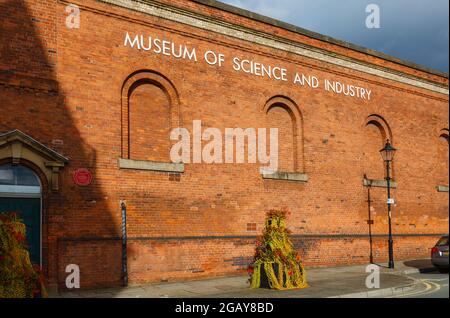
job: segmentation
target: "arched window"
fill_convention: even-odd
[[[442,129],[440,132],[440,136],[438,144],[438,152],[437,157],[438,161],[436,166],[437,172],[437,181],[439,186],[443,189],[446,187],[448,192],[449,180],[449,176],[448,178],[449,172],[449,129]]]
[[[298,107],[295,102],[288,98],[283,96],[275,96],[266,103],[263,110],[266,116],[266,128],[278,128],[278,170],[280,178],[297,181],[307,181],[306,175],[300,176],[304,171],[304,157],[303,134],[303,117]],[[268,135],[265,140],[270,140]]]
[[[39,178],[35,173],[35,172],[25,166],[19,165],[8,164],[0,166],[0,193],[3,197],[8,194],[27,194],[40,196],[41,192],[41,186]]]
[[[386,176],[385,165],[380,154],[380,151],[385,145],[388,138],[394,146],[394,142],[392,132],[387,122],[383,117],[374,114],[367,117],[365,124],[364,131],[363,159],[362,158],[365,175],[370,179],[377,180],[384,180]],[[393,168],[391,172],[395,172]]]
[[[152,71],[138,71],[130,76],[125,82],[122,91],[122,158],[134,160],[161,162],[170,162],[170,133],[173,128],[179,126],[179,108],[178,95],[174,87],[169,80],[160,74]]]

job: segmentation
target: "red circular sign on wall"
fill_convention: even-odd
[[[80,186],[87,186],[91,184],[93,178],[92,173],[88,170],[84,168],[79,168],[81,169],[78,169],[74,172],[73,177],[75,184],[79,185]]]

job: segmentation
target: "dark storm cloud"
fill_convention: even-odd
[[[392,55],[399,58],[407,60],[446,72],[449,70],[449,0],[443,0],[304,0],[221,0],[223,2],[281,20],[317,32]],[[365,11],[367,4],[378,4],[381,11],[381,29],[368,29],[365,24],[367,15]]]

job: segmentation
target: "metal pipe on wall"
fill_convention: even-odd
[[[123,284],[124,286],[128,286],[128,280],[127,259],[127,239],[126,218],[126,205],[125,201],[121,201],[120,206],[121,204],[122,225],[122,274]]]

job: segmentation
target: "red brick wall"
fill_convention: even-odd
[[[24,75],[47,79],[54,79],[53,75],[56,64],[56,26],[55,22],[56,8],[56,0],[25,1],[3,0],[0,3],[1,13],[0,11],[2,41],[0,43],[0,49],[2,56],[0,63],[0,70],[14,71],[14,73]]]
[[[128,271],[131,285],[152,282],[167,282],[181,280],[188,280],[219,276],[227,274],[242,274],[246,272],[248,265],[253,259],[255,240],[250,238],[239,238],[193,239],[181,240],[172,239],[166,240],[131,240],[128,245]],[[113,242],[68,242],[60,243],[59,260],[61,264],[68,264],[76,258],[80,267],[82,287],[98,287],[121,284],[121,271],[120,264],[116,261],[121,258],[120,241]],[[294,245],[300,252],[306,267],[341,266],[351,264],[364,264],[369,262],[371,250],[369,241],[367,237],[298,237],[293,237]],[[429,257],[430,252],[428,246],[432,246],[436,243],[437,237],[401,237],[395,236],[394,260],[410,260]],[[375,263],[385,262],[388,257],[387,237],[375,237],[372,242],[372,256]],[[67,275],[61,267],[59,274],[60,288],[64,288],[64,282]],[[108,256],[99,257],[100,253]]]
[[[263,229],[265,211],[271,208],[287,207],[293,212],[287,223],[295,235],[295,242],[307,266],[363,263],[369,260],[367,188],[362,185],[364,174],[373,179],[383,178],[384,172],[379,150],[382,145],[380,132],[365,123],[370,115],[379,114],[389,123],[398,152],[395,159],[396,205],[393,209],[393,233],[405,235],[395,237],[396,258],[426,257],[438,234],[448,232],[448,193],[437,193],[435,186],[448,184],[448,143],[439,140],[440,129],[448,128],[448,96],[335,66],[93,1],[80,1],[81,29],[66,29],[65,3],[53,1],[1,1],[1,42],[0,79],[1,112],[0,132],[19,129],[68,157],[71,163],[62,170],[60,192],[49,195],[47,214],[44,221],[48,224],[46,265],[50,284],[64,284],[64,269],[67,264],[80,264],[83,288],[120,283],[120,246],[116,238],[120,236],[120,199],[127,200],[130,283],[193,278],[234,273],[244,268],[252,258],[254,237]],[[228,128],[277,126],[281,132],[281,170],[294,171],[293,135],[288,116],[283,111],[263,112],[264,106],[273,96],[285,96],[297,104],[303,120],[297,124],[300,147],[297,154],[298,172],[306,172],[310,179],[306,184],[262,179],[257,164],[232,165],[187,164],[182,175],[146,171],[120,170],[117,161],[122,151],[122,86],[131,73],[144,69],[159,72],[173,84],[179,97],[180,125],[192,130],[192,120],[202,120],[204,127]],[[373,89],[371,101],[350,98],[234,72],[230,66],[218,68],[123,47],[125,32],[152,35],[193,46],[201,53],[211,48],[232,56],[249,57],[270,65],[283,64],[290,74],[298,71]],[[167,141],[162,137],[168,133],[167,101],[157,89],[151,88],[130,98],[130,146],[132,158],[168,161]],[[377,261],[387,260],[386,240],[387,226],[385,188],[372,188],[371,216],[373,220],[374,250]],[[313,40],[281,30],[275,30],[282,35],[441,82],[448,80]],[[74,185],[72,177],[74,170],[81,167],[90,169],[95,177],[89,188]],[[268,31],[274,31],[271,27],[221,13],[223,18]],[[185,1],[175,3],[216,15],[218,11]],[[256,223],[258,231],[248,231],[248,223]],[[25,37],[30,43],[20,44]]]
[[[121,259],[121,240],[92,241],[60,240],[58,243],[58,287],[61,289],[66,289],[66,279],[69,273],[66,273],[66,266],[70,264],[75,264],[79,266],[80,276],[80,287],[84,288],[88,287],[93,288],[108,287],[122,284],[121,268],[121,264],[119,260]]]
[[[222,275],[226,273],[236,273],[246,269],[253,253],[254,241],[242,239],[194,239],[181,241],[173,240],[161,241],[147,240],[130,242],[129,246],[130,252],[129,256],[130,272],[130,283],[142,283],[150,281],[172,281],[180,279],[190,279]],[[229,251],[224,256],[224,250]]]

